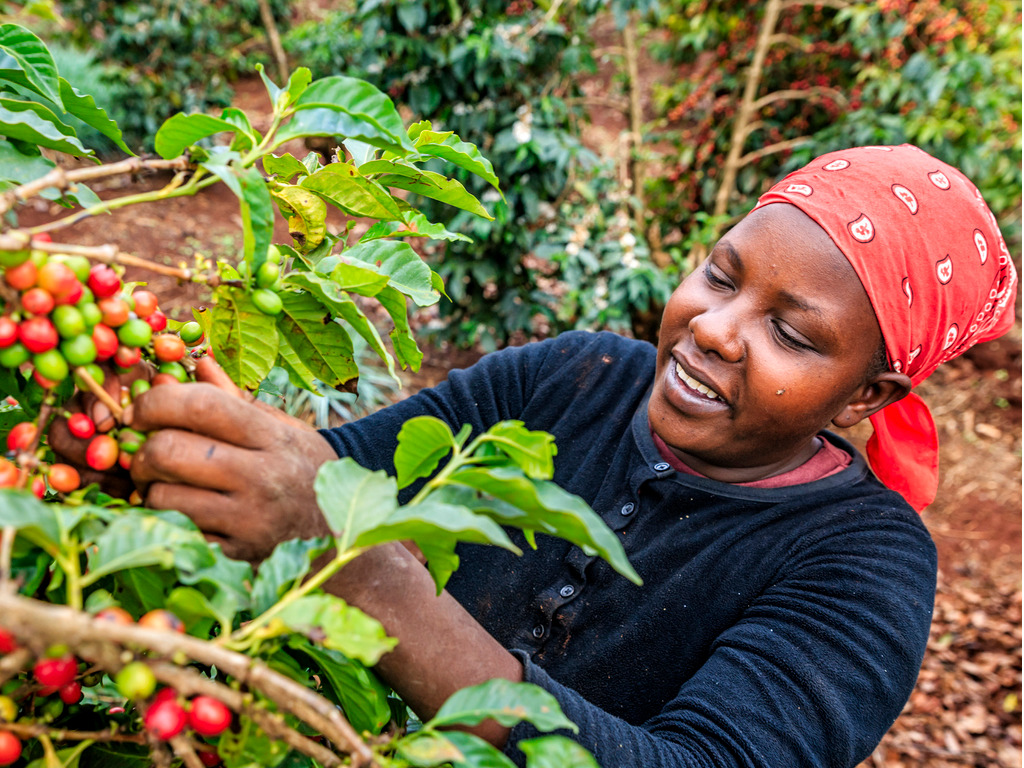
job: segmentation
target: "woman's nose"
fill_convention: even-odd
[[[744,358],[745,348],[740,329],[741,325],[737,309],[731,306],[722,306],[715,308],[709,308],[693,317],[688,324],[698,349],[706,353],[714,353],[726,362],[738,362]]]

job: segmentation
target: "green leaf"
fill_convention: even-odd
[[[165,159],[170,159],[178,156],[186,149],[202,139],[223,132],[242,133],[237,125],[227,120],[200,113],[188,114],[178,113],[167,119],[158,130],[154,139],[154,150]]]
[[[289,646],[304,655],[317,664],[322,681],[330,688],[335,700],[340,704],[350,722],[358,732],[368,731],[377,735],[390,720],[391,712],[388,702],[389,690],[372,671],[362,664],[336,651],[312,645],[306,639],[300,640],[289,640]]]
[[[299,67],[292,72],[285,87],[285,91],[287,95],[286,107],[293,105],[303,94],[308,88],[312,80],[312,75],[310,69],[305,67]]]
[[[381,240],[357,244],[345,250],[341,256],[350,260],[356,260],[375,267],[377,271],[390,277],[389,285],[411,298],[419,306],[431,306],[439,301],[440,295],[433,283],[431,270],[408,243]]]
[[[397,747],[396,756],[419,768],[429,768],[447,763],[456,762],[463,760],[463,755],[457,747],[442,734],[437,733],[420,731],[412,734],[400,740]]]
[[[426,237],[436,240],[472,242],[472,238],[465,235],[447,230],[443,224],[430,222],[424,214],[418,212],[413,214],[406,214],[405,222],[387,221],[375,222],[362,236],[358,242],[366,242],[377,239],[397,237]]]
[[[509,727],[526,720],[539,730],[546,732],[563,728],[577,733],[578,727],[566,718],[554,696],[536,685],[525,683],[515,683],[499,677],[484,683],[457,691],[441,707],[432,719],[424,724],[425,728],[440,729],[458,725],[474,726],[486,719],[492,719],[504,726]]]
[[[18,185],[34,180],[43,176],[55,167],[55,163],[39,154],[33,155],[25,155],[17,149],[8,141],[0,139],[0,180],[10,181]]]
[[[57,517],[60,507],[42,502],[29,492],[23,490],[3,489],[0,492],[0,528],[13,527],[21,533],[30,535],[54,548],[59,545],[62,526]]]
[[[582,499],[567,492],[550,482],[527,478],[519,469],[510,467],[462,467],[448,477],[448,482],[466,485],[506,503],[519,510],[515,519],[505,519],[500,508],[495,508],[495,515],[500,522],[529,530],[539,530],[567,540],[600,555],[618,572],[634,583],[641,584],[642,580],[629,563],[619,538]]]
[[[83,585],[94,583],[102,577],[117,571],[152,566],[168,569],[173,567],[184,571],[194,571],[214,563],[214,557],[207,542],[199,532],[174,525],[154,515],[144,515],[128,512],[115,519],[94,542],[94,547],[89,554],[89,570],[82,580]]]
[[[232,559],[223,554],[219,544],[208,544],[216,562],[193,571],[178,570],[178,579],[185,584],[196,585],[207,598],[211,606],[225,630],[229,631],[236,615],[241,611],[249,608],[251,587],[253,580],[252,566],[247,562]]]
[[[151,754],[148,746],[138,744],[111,742],[93,743],[85,752],[80,764],[80,768],[150,768],[152,764]]]
[[[255,67],[261,78],[264,84],[269,96],[271,104],[274,105],[275,112],[278,112],[277,103],[279,97],[282,91],[266,74],[262,63],[257,63]]]
[[[94,153],[83,146],[78,139],[68,133],[73,133],[69,127],[58,124],[66,130],[61,130],[54,122],[41,116],[40,111],[50,112],[41,105],[31,102],[23,102],[12,99],[0,99],[0,134],[10,139],[23,141],[77,156],[87,156],[91,157]]]
[[[327,210],[325,201],[315,194],[301,187],[288,185],[269,190],[271,195],[276,200],[288,219],[289,233],[295,242],[297,250],[307,252],[315,248],[323,241],[326,234],[326,222]]]
[[[331,281],[313,273],[295,273],[288,278],[286,283],[303,289],[314,295],[335,317],[339,317],[354,328],[386,365],[389,374],[401,387],[401,381],[395,373],[394,359],[386,349],[377,330],[359,307],[347,294]]]
[[[365,177],[352,163],[335,162],[308,176],[300,182],[301,187],[312,191],[328,202],[352,216],[389,220],[399,220],[403,217],[400,208],[389,192],[374,181]]]
[[[374,297],[389,283],[389,276],[379,273],[375,268],[349,263],[344,256],[327,256],[317,264],[317,273],[325,275],[329,275],[330,279],[339,289],[368,297]]]
[[[124,142],[122,137],[122,133],[116,122],[107,115],[106,111],[98,106],[92,96],[80,92],[67,82],[64,78],[59,78],[61,101],[66,111],[99,132],[116,144],[116,146],[129,155],[135,155]]]
[[[256,389],[272,367],[277,357],[279,342],[275,318],[260,312],[245,293],[222,286],[214,292],[215,304],[211,311],[209,337],[218,363],[238,386],[252,391]]]
[[[363,531],[353,542],[353,546],[372,546],[388,542],[412,539],[426,556],[428,569],[434,578],[439,594],[458,565],[458,557],[454,554],[457,543],[464,542],[495,545],[521,555],[521,550],[512,543],[502,527],[488,517],[476,514],[466,507],[448,504],[429,498],[417,504],[402,506],[395,510],[371,529]]]
[[[515,768],[515,764],[499,750],[484,740],[470,733],[452,730],[444,732],[444,737],[450,741],[462,753],[462,758],[453,761],[453,767],[458,768]]]
[[[317,80],[310,84],[295,103],[295,113],[291,121],[280,129],[275,140],[278,145],[292,139],[316,135],[337,136],[356,139],[375,146],[403,154],[413,150],[406,133],[402,120],[391,99],[371,84],[355,78],[340,76],[333,76]]]
[[[431,130],[421,130],[416,137],[414,144],[419,153],[444,159],[482,178],[501,193],[499,181],[494,171],[491,162],[484,157],[475,145],[463,141],[453,132],[438,132]]]
[[[409,191],[453,206],[470,212],[492,221],[494,217],[489,214],[476,197],[469,193],[461,183],[437,173],[421,169],[404,163],[387,160],[374,160],[363,164],[359,170],[366,174],[380,174],[375,181],[385,187],[393,187]]]
[[[233,107],[228,107],[221,112],[221,119],[234,125],[236,129],[235,138],[231,144],[231,148],[240,151],[248,151],[259,143],[260,135],[253,128],[246,113],[240,109]]]
[[[405,296],[391,285],[385,285],[375,296],[388,313],[394,324],[393,330],[389,333],[396,358],[401,365],[414,371],[418,371],[424,354],[419,349],[408,321],[406,300]]]
[[[271,555],[260,564],[252,588],[252,611],[254,615],[259,615],[275,604],[286,590],[308,574],[313,560],[327,550],[326,539],[294,539],[277,544]]]
[[[521,421],[510,420],[494,425],[480,439],[487,444],[495,447],[510,458],[528,477],[544,480],[552,479],[554,472],[553,460],[557,450],[553,436],[547,432],[527,430]]]
[[[244,257],[249,264],[251,273],[254,274],[266,259],[268,248],[273,239],[274,219],[273,203],[264,178],[257,169],[251,167],[243,171],[237,171],[242,193],[239,199],[243,226],[243,237]]]
[[[330,386],[336,388],[358,377],[358,368],[351,339],[343,327],[331,320],[329,311],[313,294],[285,291],[280,294],[284,307],[277,317],[277,326],[281,334],[309,371],[318,379]]]
[[[398,508],[397,495],[397,486],[394,479],[382,471],[371,471],[361,466],[348,456],[341,459],[323,464],[318,471],[314,485],[319,505],[335,538],[339,552],[347,551],[363,532],[371,530],[383,522]]]
[[[394,456],[397,483],[399,489],[406,487],[419,478],[428,476],[433,473],[441,459],[455,448],[454,436],[446,423],[436,417],[420,416],[407,420],[402,426],[397,437],[398,444]]]
[[[264,170],[267,174],[277,176],[279,180],[286,182],[290,182],[296,175],[305,176],[309,175],[309,171],[304,164],[289,153],[284,153],[283,155],[277,156],[270,154],[262,157],[262,162]]]
[[[318,389],[315,376],[300,359],[297,352],[291,346],[286,337],[279,337],[278,363],[288,374],[290,382],[296,387],[314,392]]]
[[[0,29],[0,80],[11,79],[12,72],[18,72],[21,76],[15,81],[26,85],[40,95],[57,104],[61,103],[57,68],[49,51],[41,39],[24,27],[14,24],[1,24]]]
[[[181,586],[174,589],[167,597],[166,608],[182,620],[188,632],[200,636],[208,635],[213,623],[217,622],[224,626],[224,619],[203,593],[192,587]],[[226,626],[230,632],[231,623],[229,616]]]
[[[526,768],[601,768],[590,752],[579,744],[566,737],[557,734],[521,741],[517,745],[527,756]]]
[[[388,637],[380,623],[357,608],[348,605],[343,599],[330,595],[312,595],[297,599],[279,612],[276,617],[291,630],[309,637],[312,641],[340,652],[371,666],[376,663],[383,654],[389,651],[397,644],[397,640]]]

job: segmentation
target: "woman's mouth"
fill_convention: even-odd
[[[688,388],[697,392],[712,400],[723,401],[720,395],[709,387],[690,376],[686,373],[680,363],[676,362],[675,367],[676,373],[679,378]]]

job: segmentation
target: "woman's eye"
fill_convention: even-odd
[[[724,287],[726,288],[731,287],[731,283],[716,274],[712,269],[710,263],[706,263],[704,269],[705,279],[712,285],[719,287]]]
[[[787,331],[784,325],[778,322],[772,322],[776,334],[784,344],[795,349],[804,350],[809,350],[813,349],[811,346]]]

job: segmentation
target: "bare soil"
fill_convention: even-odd
[[[1019,321],[1013,332],[1002,340],[981,345],[964,358],[945,365],[918,389],[933,410],[940,435],[942,480],[937,499],[922,515],[937,544],[940,560],[940,578],[932,636],[918,687],[899,720],[866,765],[875,768],[990,766],[1021,767],[1021,454],[1021,329]],[[240,221],[237,199],[221,185],[194,196],[140,207],[83,221],[60,233],[58,239],[92,245],[112,243],[134,254],[165,263],[191,262],[197,251],[208,257],[230,257],[241,250]],[[421,371],[407,376],[407,392],[440,382],[451,368],[469,365],[480,355],[476,350],[428,349]],[[166,278],[130,273],[129,278],[148,280],[166,311],[178,316],[209,299],[202,289]],[[627,122],[615,109],[595,110],[596,123],[587,136],[601,151],[619,152]],[[248,111],[256,128],[270,111],[262,85],[256,79],[238,82],[236,105]],[[22,223],[29,224],[67,214],[56,206],[40,203],[21,212]],[[131,192],[166,184],[167,177],[155,176],[131,182]],[[103,197],[122,195],[128,190],[111,187],[96,189]],[[868,433],[858,430],[851,437],[862,444]],[[284,226],[275,238],[287,243]]]

